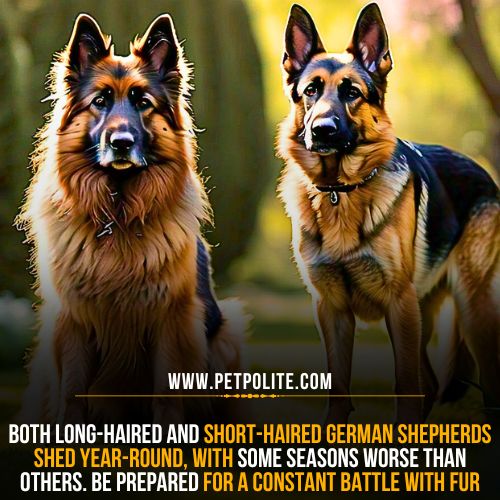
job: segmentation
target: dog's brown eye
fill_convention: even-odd
[[[143,111],[153,106],[152,101],[144,95],[144,91],[137,87],[135,87],[130,90],[129,95],[130,102],[140,111]]]
[[[338,87],[338,91],[339,97],[343,100],[348,101],[352,101],[361,97],[363,97],[363,94],[359,87],[353,84],[353,82],[348,78],[343,78]]]
[[[348,97],[352,99],[355,99],[362,96],[361,91],[357,88],[353,86],[351,86],[348,93]]]
[[[106,100],[102,95],[98,95],[93,99],[92,103],[96,108],[100,109],[104,109],[106,106]]]
[[[153,105],[152,104],[151,100],[145,97],[143,97],[139,99],[136,104],[137,109],[142,110],[140,111],[145,110],[151,107]]]
[[[306,96],[311,97],[317,94],[318,92],[318,87],[317,83],[313,82],[312,82],[305,88],[304,93]]]

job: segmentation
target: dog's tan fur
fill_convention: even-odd
[[[425,347],[433,332],[433,317],[443,296],[449,294],[455,298],[460,324],[457,339],[463,339],[479,366],[481,386],[488,397],[500,402],[500,354],[498,264],[500,215],[498,204],[488,204],[472,215],[459,241],[442,265],[429,274],[424,265],[425,238],[424,231],[425,218],[416,213],[414,178],[408,170],[379,168],[388,163],[395,151],[396,139],[391,122],[384,109],[385,82],[377,87],[381,95],[380,104],[374,105],[366,100],[356,99],[346,105],[349,118],[360,134],[360,144],[349,154],[323,157],[307,149],[297,138],[304,126],[305,107],[299,98],[291,99],[291,111],[280,127],[278,151],[286,163],[278,189],[292,223],[294,256],[302,278],[313,298],[317,325],[325,344],[329,369],[334,375],[334,394],[347,396],[330,400],[328,420],[346,421],[352,406],[349,396],[355,315],[367,321],[385,318],[395,354],[396,388],[397,394],[426,395],[425,401],[421,398],[398,398],[397,403],[397,421],[421,421],[430,410],[438,389]],[[311,112],[320,117],[329,104],[329,93],[347,74],[365,95],[367,86],[352,66],[345,66],[333,74],[321,66],[307,73],[307,79],[292,79],[290,55],[284,59],[285,93],[290,96],[293,90],[300,96],[305,86],[317,77],[321,78],[323,93]],[[377,166],[380,172],[361,188],[340,196],[339,204],[333,207],[328,193],[318,191],[316,185],[357,184]],[[316,37],[319,53],[312,56],[311,63],[339,56],[325,53],[320,40]],[[299,11],[296,15],[298,27],[304,30],[304,14]],[[382,59],[380,73],[387,74],[389,57]],[[298,28],[293,27],[299,44],[306,45]],[[456,367],[453,353],[449,373],[453,374]],[[353,60],[348,53],[342,61]],[[423,205],[427,201],[423,192]]]
[[[36,290],[41,299],[39,344],[31,364],[30,385],[25,396],[24,419],[28,421],[73,422],[93,420],[126,421],[134,418],[130,401],[93,400],[88,409],[86,400],[75,398],[75,394],[99,393],[168,393],[167,372],[203,372],[216,365],[220,369],[237,371],[240,366],[240,345],[244,328],[239,306],[221,304],[221,309],[231,309],[221,329],[213,340],[206,339],[204,321],[205,308],[196,293],[197,280],[196,255],[201,223],[210,221],[210,210],[204,188],[196,171],[196,140],[188,104],[189,72],[181,51],[179,60],[181,87],[174,111],[179,128],[172,127],[161,114],[152,111],[144,119],[167,159],[161,164],[152,165],[124,184],[119,205],[113,197],[114,185],[107,173],[90,165],[83,144],[91,109],[72,115],[75,104],[66,90],[67,49],[53,66],[50,91],[56,103],[47,124],[41,132],[33,163],[35,171],[19,221],[33,246],[33,270],[37,279]],[[96,85],[112,85],[118,93],[141,84],[142,75],[134,69],[143,64],[137,54],[142,42],[137,39],[128,58],[111,55],[99,62],[95,75]],[[163,424],[182,421],[185,417],[181,398],[153,400],[153,420]],[[118,62],[129,70],[128,79],[114,80],[108,71]],[[115,222],[112,234],[100,238],[96,237],[108,219]]]

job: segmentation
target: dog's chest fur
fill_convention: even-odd
[[[57,286],[61,288],[61,296],[70,296],[77,300],[103,299],[108,296],[119,302],[121,296],[129,302],[129,307],[134,307],[134,302],[142,306],[164,300],[168,290],[175,295],[177,286],[171,271],[179,265],[188,275],[196,271],[186,263],[195,261],[194,237],[189,239],[184,233],[182,239],[175,233],[183,233],[175,224],[160,220],[135,228],[129,228],[125,230],[115,227],[113,233],[97,237],[98,231],[89,228],[90,222],[74,220],[68,221],[58,220],[52,222],[53,236],[52,255],[48,264],[52,267]]]
[[[94,332],[99,337],[111,337],[110,332],[115,331],[122,338],[125,330],[130,331],[129,337],[140,339],[153,327],[152,322],[161,315],[165,316],[181,302],[187,311],[192,305],[196,295],[196,268],[197,240],[200,224],[198,218],[196,198],[191,205],[196,209],[188,210],[182,200],[172,209],[147,218],[144,222],[135,221],[124,228],[117,223],[112,226],[112,233],[99,236],[103,227],[96,224],[86,216],[75,210],[64,210],[64,205],[60,206],[58,191],[51,193],[42,192],[39,185],[36,192],[42,195],[36,199],[37,217],[33,230],[37,237],[36,263],[38,272],[40,293],[46,304],[61,304],[55,310],[61,307],[90,332]]]
[[[387,300],[388,291],[387,287],[390,280],[391,270],[384,267],[384,263],[374,254],[359,254],[347,259],[342,259],[336,262],[312,263],[308,266],[308,271],[312,284],[318,289],[328,288],[328,293],[336,296],[335,300],[338,305],[348,304],[356,315],[367,320],[374,320],[380,318],[383,314],[384,309],[383,305]]]
[[[411,243],[415,228],[413,219],[405,218],[399,214],[413,212],[413,191],[410,186],[408,173],[387,173],[383,179],[378,179],[370,186],[347,194],[340,194],[340,205],[332,206],[327,194],[299,194],[302,186],[295,184],[296,196],[287,197],[287,209],[292,218],[294,247],[294,253],[302,276],[312,293],[327,297],[339,309],[349,308],[358,316],[366,320],[375,320],[382,317],[390,300],[399,291],[403,276],[413,273],[413,251]],[[404,210],[404,205],[409,205],[411,210]],[[290,207],[291,200],[295,200],[294,206]],[[285,174],[285,190],[287,183]]]

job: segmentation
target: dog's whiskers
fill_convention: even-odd
[[[86,154],[93,152],[98,150],[99,146],[99,144],[97,144],[92,146],[91,146],[85,149],[83,152]]]

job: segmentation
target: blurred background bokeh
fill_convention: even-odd
[[[324,365],[312,319],[310,304],[290,257],[290,225],[274,192],[281,164],[274,156],[274,137],[277,123],[285,116],[289,108],[281,86],[282,35],[292,1],[285,0],[0,0],[0,85],[2,100],[0,111],[0,366],[2,372],[0,395],[4,419],[14,411],[24,379],[22,368],[22,355],[33,335],[31,278],[27,270],[27,248],[22,244],[23,236],[13,228],[13,221],[29,178],[28,160],[34,133],[51,107],[44,99],[44,81],[53,54],[67,43],[73,22],[79,11],[95,16],[105,33],[112,34],[117,53],[127,52],[129,39],[145,30],[152,19],[162,12],[171,12],[189,60],[194,63],[195,75],[193,102],[201,148],[199,168],[205,178],[215,213],[215,227],[205,234],[212,245],[216,280],[220,295],[237,294],[244,298],[254,319],[250,348],[264,354],[252,356],[253,368],[272,369],[273,360],[290,360],[290,369],[303,369],[300,359],[321,357],[318,369]],[[493,174],[500,164],[500,84],[497,76],[500,57],[500,2],[493,0],[379,0],[388,27],[395,68],[389,77],[388,109],[400,137],[422,142],[441,143],[471,156]],[[310,11],[328,49],[337,52],[346,48],[358,12],[365,2],[357,0],[301,0],[301,4]],[[357,333],[360,350],[382,349],[391,364],[390,346],[381,327],[361,325]],[[384,366],[379,377],[390,380],[392,368]],[[303,356],[308,349],[315,351],[311,356]],[[362,388],[371,381],[360,381]]]

